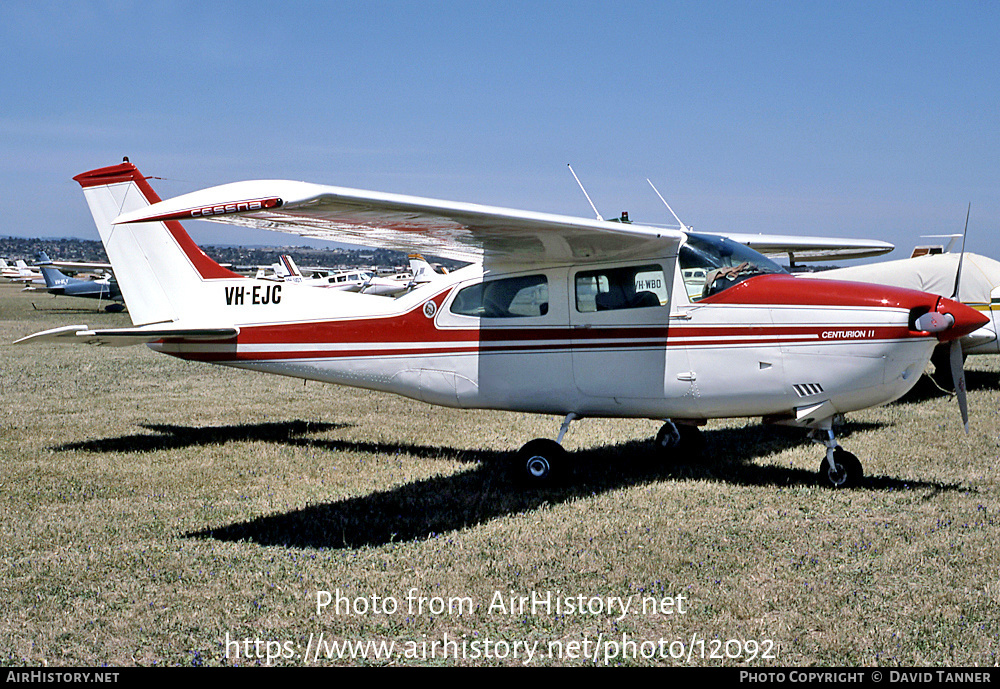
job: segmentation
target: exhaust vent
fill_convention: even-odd
[[[823,393],[823,389],[821,385],[817,383],[808,383],[804,384],[799,384],[793,385],[793,388],[799,397],[805,397]]]

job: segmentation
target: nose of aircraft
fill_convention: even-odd
[[[935,311],[954,320],[950,326],[936,333],[939,340],[943,342],[954,340],[977,330],[989,322],[989,318],[978,311],[960,302],[944,297],[940,297]]]

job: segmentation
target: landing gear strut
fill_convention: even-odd
[[[820,480],[829,487],[836,488],[851,488],[860,485],[863,479],[863,469],[861,463],[855,455],[845,450],[837,444],[832,427],[816,429],[814,440],[826,446],[826,456],[821,463],[819,471]]]

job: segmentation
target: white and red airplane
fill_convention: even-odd
[[[35,269],[28,267],[24,260],[18,259],[13,267],[10,266],[4,261],[2,268],[2,276],[12,282],[20,282],[27,286],[32,284],[37,285],[44,286],[45,282],[40,270]]]
[[[408,258],[413,272],[406,274],[400,274],[383,277],[376,275],[375,270],[351,269],[320,277],[305,277],[290,255],[281,255],[278,263],[273,265],[273,276],[266,273],[263,268],[258,269],[256,277],[337,290],[344,290],[382,296],[396,296],[411,289],[415,284],[431,282],[436,274],[431,267],[422,256],[412,255]]]
[[[70,341],[108,345],[143,344],[176,357],[395,393],[440,405],[553,414],[565,417],[556,439],[532,439],[517,452],[518,471],[529,480],[548,480],[567,460],[561,442],[572,420],[588,417],[633,417],[665,420],[656,441],[666,451],[698,435],[696,427],[710,418],[751,417],[808,428],[826,448],[820,475],[833,486],[855,485],[863,478],[859,460],[837,444],[832,422],[837,415],[895,400],[916,383],[938,342],[955,340],[981,326],[986,318],[960,302],[918,291],[855,283],[797,279],[760,254],[730,239],[681,231],[277,180],[230,183],[161,202],[144,177],[127,161],[78,175],[135,327],[97,330],[81,325],[55,328],[18,341]],[[178,220],[200,218],[378,246],[415,250],[473,262],[394,299],[242,277],[218,265],[195,245]]]

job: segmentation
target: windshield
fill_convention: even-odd
[[[746,246],[724,237],[690,234],[678,253],[682,276],[689,299],[693,302],[718,293],[750,277],[763,274],[782,273],[786,272],[781,266]]]

